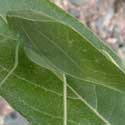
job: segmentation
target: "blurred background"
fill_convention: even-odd
[[[58,6],[75,17],[77,18],[91,29],[105,42],[110,45],[110,46],[117,54],[122,60],[124,65],[125,63],[125,0],[50,0],[53,2]],[[13,110],[5,100],[1,97],[0,100],[0,125],[28,125],[28,123],[25,118],[24,118],[17,112]]]

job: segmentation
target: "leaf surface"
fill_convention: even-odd
[[[124,111],[125,104],[125,94],[123,94],[117,91],[115,91],[109,88],[100,86],[101,85],[92,85],[91,83],[81,80],[75,79],[69,76],[67,76],[67,80],[68,86],[81,100],[81,101],[89,107],[99,118],[103,119],[104,122],[111,125],[124,125],[125,121],[124,122],[125,110]],[[37,56],[39,60],[39,61],[38,61],[34,63],[38,63],[37,64],[42,66],[43,63],[41,61],[40,63],[40,58],[35,53],[35,56]],[[30,52],[32,52],[32,56],[34,52],[33,53],[31,49]],[[53,72],[54,72],[54,70],[50,68]],[[33,59],[30,60],[34,61]],[[56,72],[55,74],[57,75]],[[60,76],[59,78],[61,79]],[[43,66],[45,66],[44,64]],[[46,68],[48,68],[47,66]]]
[[[7,22],[5,18],[8,11],[13,10],[18,12],[9,14],[14,19],[16,14],[16,22],[19,15],[21,18],[21,25],[23,21],[25,22],[23,25],[29,24],[34,26],[34,22],[37,23],[41,23],[41,19],[41,15],[48,15],[43,18],[48,20],[48,16],[53,18],[48,21],[56,20],[56,24],[63,26],[65,31],[69,29],[77,34],[74,34],[83,38],[90,45],[98,51],[105,58],[107,62],[111,63],[112,67],[115,66],[116,76],[119,76],[110,80],[120,80],[117,85],[113,83],[109,85],[109,83],[98,83],[98,85],[93,84],[90,82],[84,81],[82,75],[70,71],[70,74],[67,73],[67,68],[65,68],[67,75],[66,77],[68,85],[68,125],[108,125],[124,125],[125,121],[124,119],[125,113],[124,106],[125,108],[125,96],[120,92],[124,91],[124,83],[123,85],[123,89],[121,85],[121,78],[123,84],[124,82],[124,75],[121,70],[122,66],[120,61],[118,57],[106,46],[102,43],[98,41],[100,41],[90,30],[80,23],[75,19],[68,15],[51,3],[46,0],[20,0],[22,1],[14,0],[0,0],[0,16],[1,14],[0,26],[0,72],[1,70],[0,77],[1,82],[7,76],[8,72],[12,70],[15,63],[15,50],[19,41],[23,41],[24,35],[19,36],[13,33],[8,27]],[[36,50],[32,49],[28,46],[26,49],[27,54],[33,62],[29,61],[21,48],[19,52],[19,63],[16,69],[8,78],[0,88],[0,92],[3,97],[16,109],[22,114],[34,125],[63,125],[63,86],[62,77],[60,71],[64,73],[64,69],[57,65],[51,63],[50,59],[46,58],[47,56],[40,52],[41,54]],[[29,15],[28,16],[29,12],[21,12],[16,10],[22,10],[22,8],[31,10],[36,11]],[[66,32],[59,35],[61,40],[63,40],[62,34],[65,36]],[[54,32],[56,28],[52,31],[52,26],[48,29],[53,32]],[[35,14],[35,20],[32,24],[33,19],[32,19]],[[28,19],[24,20],[24,15]],[[48,28],[47,24],[43,26]],[[28,37],[28,43],[31,42]],[[79,44],[83,47],[83,43]],[[34,34],[34,27],[33,30],[33,36],[36,32]],[[65,61],[60,61],[61,64]],[[39,26],[35,24],[36,28]],[[54,72],[56,76],[51,73]],[[74,71],[75,69],[78,72],[75,67]],[[6,22],[2,21],[5,20]],[[48,71],[51,70],[52,72]],[[74,78],[77,77],[78,79]],[[90,55],[91,58],[91,52]],[[69,63],[68,66],[69,69]]]
[[[41,124],[50,125],[48,124],[55,125],[63,125],[63,82],[60,80],[48,70],[37,65],[32,63],[25,55],[22,48],[22,44],[19,50],[19,62],[18,66],[15,71],[11,73],[9,77],[4,82],[0,88],[0,94],[16,109],[27,118],[32,125],[43,125]],[[104,125],[104,121],[97,117],[95,113],[90,110],[88,106],[83,103],[72,91],[71,89],[68,89],[68,113],[69,111],[68,118],[68,125],[85,124],[93,123],[93,125],[100,124]],[[3,42],[4,38],[0,40],[0,58],[1,56],[0,65],[0,80],[3,81],[4,79],[11,70],[12,69],[15,62],[15,49],[17,45],[18,41],[18,39],[13,35],[14,36],[8,39]],[[14,32],[11,32],[11,36],[12,34]],[[8,31],[9,33],[9,28]],[[85,113],[86,115],[83,114]]]
[[[125,75],[118,64],[112,58],[110,55],[106,55],[106,56],[100,52],[97,48],[95,48],[91,42],[87,40],[83,37],[74,29],[68,26],[63,22],[56,20],[49,16],[44,13],[39,13],[31,11],[22,11],[16,12],[18,11],[14,12],[10,12],[8,15],[8,22],[20,31],[24,32],[27,38],[26,37],[26,42],[37,54],[43,58],[43,56],[47,58],[52,65],[59,71],[78,79],[90,82],[96,84],[104,86],[121,92],[125,90]]]

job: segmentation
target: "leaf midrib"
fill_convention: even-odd
[[[43,111],[40,110],[35,107],[34,107],[29,104],[24,100],[20,98],[18,98],[18,101],[32,110],[41,114],[45,116],[51,117],[52,119],[56,119],[63,120],[63,117],[53,115],[53,114]],[[73,120],[68,119],[68,122],[70,122],[78,125],[78,122]],[[7,94],[7,93],[6,92],[6,94]],[[10,96],[10,95],[9,94],[9,96]],[[12,98],[13,98],[13,97],[12,96]]]
[[[112,125],[100,114],[99,113],[99,112],[90,105],[84,98],[80,96],[78,92],[75,90],[67,83],[68,88],[77,96],[79,100],[87,106],[96,116],[100,118],[103,122],[107,123],[109,123],[105,125]],[[38,87],[41,88],[41,87],[37,86],[38,85],[31,82],[33,81],[31,81],[26,79],[18,75],[13,72],[11,75],[13,75],[18,78],[18,79],[23,80],[29,83],[32,83],[32,84],[29,85],[34,85]],[[1,65],[0,66],[0,67],[7,71],[8,72],[9,72],[8,69]],[[73,99],[75,98],[71,98],[69,99]]]

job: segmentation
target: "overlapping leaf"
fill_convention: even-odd
[[[98,49],[93,46],[93,43],[91,43],[79,34],[76,29],[72,29],[74,28],[68,26],[63,22],[56,20],[49,16],[44,13],[38,13],[31,11],[18,11],[20,12],[15,11],[8,14],[8,22],[16,28],[14,29],[24,32],[27,38],[26,41],[27,43],[41,58],[46,57],[53,66],[58,70],[59,70],[64,73],[73,77],[93,83],[101,85],[108,87],[117,91],[124,91],[125,89],[125,75],[120,69],[119,65],[111,58],[113,60],[111,60],[101,53]]]

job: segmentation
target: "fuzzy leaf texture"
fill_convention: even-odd
[[[113,51],[109,48],[93,33],[81,23],[71,16],[67,14],[47,0],[20,0],[22,1],[14,0],[0,0],[0,56],[0,94],[18,111],[27,118],[32,125],[63,125],[64,118],[63,113],[64,113],[63,96],[63,85],[64,83],[63,74],[65,74],[68,90],[67,102],[68,106],[67,111],[68,116],[67,125],[125,125],[125,93],[125,74],[120,60]]]

